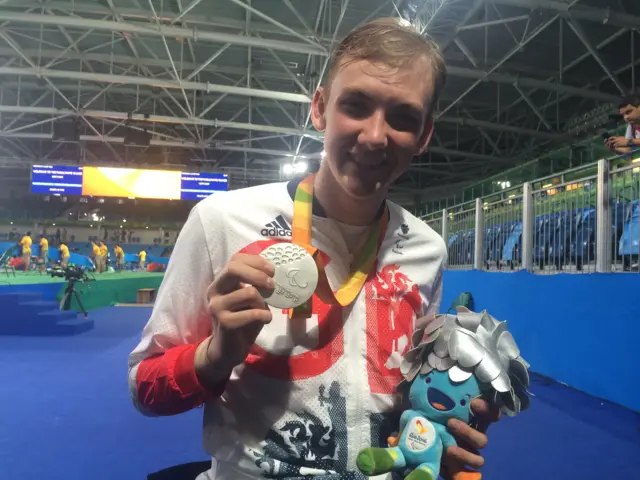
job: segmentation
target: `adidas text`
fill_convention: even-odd
[[[292,237],[292,232],[291,228],[288,223],[283,217],[282,215],[278,215],[273,221],[265,225],[265,227],[261,231],[261,235],[269,237]]]
[[[292,236],[292,231],[288,230],[272,228],[265,228],[261,230],[261,234],[264,236],[277,237]]]

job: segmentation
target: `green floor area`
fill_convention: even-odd
[[[135,303],[137,300],[137,290],[144,288],[153,288],[158,289],[165,274],[157,273],[134,273],[130,274],[124,273],[105,273],[96,276],[97,280],[94,282],[85,282],[80,284],[76,284],[76,290],[84,307],[87,311],[107,306],[111,306],[120,303]],[[70,308],[77,311],[80,311],[79,305],[74,297],[70,304]],[[57,300],[61,300],[64,292],[62,288],[58,295]]]
[[[121,303],[136,303],[138,289],[153,288],[158,289],[164,277],[164,273],[130,272],[117,273],[89,274],[91,281],[87,282],[76,282],[75,288],[86,311]],[[59,283],[60,287],[55,300],[60,301],[63,297],[66,286],[66,280],[59,278],[33,272],[26,274],[22,272],[16,272],[16,277],[10,276],[8,277],[0,270],[0,285],[13,285],[11,286]],[[80,311],[77,301],[73,296],[69,308]]]
[[[50,283],[65,283],[64,278],[52,277],[46,273],[41,275],[37,272],[30,272],[26,274],[20,271],[15,271],[15,278],[11,272],[7,277],[6,273],[0,270],[0,284],[23,285],[27,284]],[[133,272],[113,273],[104,272],[106,273],[98,274],[88,273],[89,277],[98,281],[130,279],[140,279],[163,278],[164,273]]]

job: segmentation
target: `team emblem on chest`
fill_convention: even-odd
[[[423,417],[415,417],[408,423],[405,441],[406,448],[411,451],[417,453],[423,452],[430,448],[435,443],[435,430],[430,421]]]

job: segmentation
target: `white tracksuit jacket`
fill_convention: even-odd
[[[263,329],[245,363],[235,369],[221,397],[204,401],[203,447],[213,459],[211,471],[199,478],[226,480],[309,477],[330,480],[362,479],[354,463],[360,450],[369,446],[386,446],[386,438],[398,428],[400,399],[394,388],[400,381],[400,356],[407,350],[416,319],[438,311],[441,299],[442,275],[446,260],[446,248],[443,239],[423,222],[394,203],[388,202],[390,213],[388,229],[379,254],[376,274],[371,275],[354,303],[346,308],[325,305],[314,296],[312,317],[305,321],[291,322],[283,311],[274,310],[273,321]],[[195,206],[178,239],[150,319],[129,361],[129,386],[136,408],[149,415],[159,414],[149,407],[153,395],[141,394],[142,376],[137,370],[146,370],[146,385],[155,384],[157,392],[186,390],[180,384],[186,376],[194,380],[193,363],[183,359],[166,367],[164,376],[154,373],[159,369],[139,366],[178,346],[195,345],[211,334],[215,320],[208,314],[206,290],[235,252],[258,253],[273,242],[290,241],[295,182],[264,185],[212,195]],[[348,271],[351,258],[345,240],[345,231],[357,234],[357,227],[348,227],[314,213],[312,238],[315,245],[330,258],[327,272],[331,286],[335,289]]]

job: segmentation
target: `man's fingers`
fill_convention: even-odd
[[[236,263],[241,263],[259,270],[262,271],[268,275],[272,277],[275,272],[275,266],[265,258],[259,255],[254,255],[238,253],[231,257],[230,262]]]
[[[258,309],[253,308],[235,312],[228,311],[224,311],[217,315],[218,323],[219,321],[221,327],[229,329],[237,329],[248,325],[269,323],[272,319],[272,315],[270,310]]]
[[[466,466],[476,469],[481,469],[484,465],[484,460],[482,456],[474,454],[458,446],[451,446],[446,450],[446,454],[443,461],[449,474],[451,475],[455,472],[462,470]]]
[[[448,423],[448,430],[455,438],[457,443],[460,444],[468,445],[471,449],[480,450],[486,447],[488,442],[488,438],[485,434],[478,431],[461,421],[456,419],[450,419]]]
[[[263,298],[256,288],[252,286],[246,286],[228,294],[216,297],[211,302],[212,309],[216,312],[221,312],[227,310],[233,312],[250,309],[268,309]]]
[[[257,322],[268,323],[271,319],[271,313],[257,289],[254,287],[250,286],[241,288],[225,295],[214,296],[210,301],[209,308],[211,315],[217,319],[222,327],[231,329],[240,327],[253,322]]]
[[[483,433],[487,431],[490,424],[499,421],[501,414],[500,408],[492,407],[484,399],[477,398],[472,401],[471,408],[477,420],[477,430]]]
[[[234,290],[238,289],[241,283],[249,284],[260,289],[270,289],[274,288],[273,277],[275,266],[261,256],[238,254],[231,259],[223,271],[213,283],[210,290],[210,295],[231,293]]]

